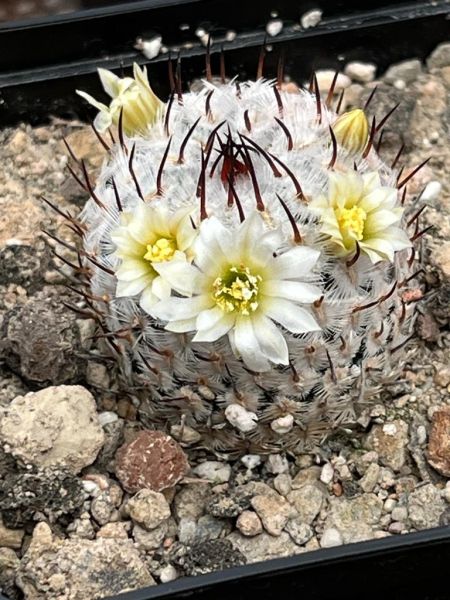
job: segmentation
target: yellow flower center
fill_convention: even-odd
[[[336,215],[340,229],[344,232],[351,232],[357,240],[362,240],[364,230],[365,222],[367,215],[363,209],[357,206],[353,206],[352,208],[343,208],[338,210]]]
[[[213,297],[217,305],[226,313],[234,312],[238,312],[243,315],[248,315],[253,312],[258,308],[258,304],[259,285],[262,280],[261,276],[252,274],[248,267],[242,265],[236,266],[231,266],[223,276],[216,279],[213,284]]]
[[[147,245],[147,251],[143,258],[153,263],[169,261],[172,259],[177,248],[175,240],[162,237],[157,240],[154,244]]]

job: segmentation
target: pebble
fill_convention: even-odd
[[[65,598],[69,600],[113,596],[132,590],[156,584],[131,540],[104,538],[92,540],[74,538],[62,540],[53,536],[49,526],[42,522],[35,527],[30,545],[21,562],[17,574],[16,583],[24,591],[27,598],[43,598],[42,590],[46,589],[45,598]]]
[[[194,541],[197,527],[196,521],[189,518],[181,518],[178,523],[178,527],[177,531],[178,539],[181,543],[188,545]]]
[[[338,529],[331,527],[325,529],[320,540],[320,547],[327,548],[339,546],[343,544],[343,539],[341,534]]]
[[[372,492],[378,482],[379,477],[380,473],[380,466],[376,463],[372,463],[368,467],[364,476],[360,479],[359,483],[364,492]]]
[[[297,511],[300,519],[307,524],[311,524],[319,513],[324,503],[324,495],[317,485],[308,485],[304,485],[304,486],[297,490],[295,489],[288,494],[287,499],[295,508]]]
[[[273,485],[276,491],[283,496],[287,496],[292,488],[292,480],[291,476],[287,473],[281,473],[276,476],[273,481]]]
[[[364,83],[368,83],[374,80],[377,68],[375,64],[371,63],[364,63],[356,61],[347,64],[344,70],[344,73],[353,80],[359,82]]]
[[[261,520],[255,512],[247,510],[244,510],[239,516],[236,522],[236,526],[239,531],[246,537],[253,537],[259,534],[263,531]]]
[[[425,188],[420,197],[420,201],[431,203],[438,199],[441,194],[442,190],[442,185],[438,180],[433,180],[428,183]]]
[[[98,538],[114,538],[127,539],[128,537],[129,523],[121,522],[112,522],[104,525],[97,531],[96,536]]]
[[[407,506],[410,523],[418,530],[428,529],[439,525],[439,520],[446,507],[444,499],[442,498],[441,491],[436,488],[433,484],[429,483],[417,488],[407,498]]]
[[[391,468],[395,471],[399,471],[405,464],[407,454],[408,434],[408,423],[399,420],[385,423],[384,425],[375,425],[372,429],[367,438],[366,443],[367,447],[378,452],[381,464]]]
[[[447,406],[437,410],[433,413],[426,457],[431,466],[442,475],[446,477],[450,477],[450,438],[449,434],[450,426],[450,407]]]
[[[388,531],[393,534],[400,534],[406,530],[406,525],[402,522],[391,522],[388,528]]]
[[[329,90],[335,75],[335,71],[331,70],[317,70],[316,75],[318,84],[320,92],[327,92]],[[351,85],[351,79],[346,75],[339,73],[335,84],[334,93],[337,94]]]
[[[99,525],[104,525],[110,521],[112,514],[114,510],[114,506],[109,495],[108,491],[104,491],[95,497],[92,501],[90,509],[92,516]]]
[[[146,552],[153,552],[161,546],[168,532],[168,522],[166,521],[159,526],[149,531],[137,524],[133,525],[132,536],[140,550]]]
[[[162,45],[162,36],[156,36],[151,39],[146,40],[142,38],[137,38],[135,48],[141,51],[148,60],[151,60],[156,57],[160,53]]]
[[[373,538],[373,532],[381,517],[383,505],[381,500],[375,494],[369,493],[349,499],[343,497],[339,498],[330,498],[330,509],[325,522],[325,529],[331,527],[338,529],[345,543],[349,543],[366,540]]]
[[[261,464],[262,460],[260,455],[254,454],[250,454],[246,455],[241,458],[241,462],[245,465],[247,469],[252,470],[259,466]]]
[[[199,483],[186,484],[179,490],[174,499],[174,513],[177,519],[186,518],[190,518],[196,521],[205,513],[205,508],[208,501],[211,497],[211,486],[207,483]]]
[[[408,517],[408,511],[406,507],[404,506],[397,506],[392,510],[391,515],[393,521],[405,521]]]
[[[145,529],[149,531],[159,526],[171,516],[171,512],[170,507],[164,495],[160,493],[147,489],[143,489],[127,501],[126,508],[127,512],[134,522],[137,523]]]
[[[186,425],[172,425],[170,431],[171,435],[179,442],[188,445],[188,446],[196,443],[201,440],[201,435],[196,431],[192,428]]]
[[[320,481],[327,485],[331,483],[333,479],[334,474],[334,470],[333,466],[329,463],[326,463],[322,468],[320,475]]]
[[[214,484],[219,484],[228,482],[231,476],[231,466],[227,463],[216,461],[205,461],[194,468],[193,473],[199,477],[210,481]]]
[[[178,572],[174,566],[169,564],[161,569],[160,575],[160,579],[161,583],[167,583],[175,580],[179,577],[179,573]]]
[[[403,83],[402,89],[414,81],[415,81],[422,71],[422,65],[419,59],[411,59],[394,64],[390,66],[384,75],[383,78],[385,82],[395,85],[398,81],[402,81]],[[396,87],[399,89],[397,83]]]
[[[226,539],[230,541],[235,549],[239,550],[246,559],[248,563],[262,562],[274,558],[288,557],[297,554],[301,551],[299,547],[291,538],[287,532],[283,532],[278,536],[273,536],[265,532],[253,537],[246,537],[237,531],[230,534]]]
[[[104,427],[109,424],[114,423],[119,420],[118,414],[112,411],[104,411],[98,414],[98,420],[101,426]]]
[[[281,454],[270,454],[267,459],[266,463],[266,467],[268,472],[274,474],[280,474],[285,473],[289,471],[289,464],[286,457]]]
[[[258,495],[252,498],[251,505],[261,520],[263,526],[268,533],[274,536],[279,536],[288,521],[295,513],[291,505],[283,497],[278,494],[274,494],[271,496]]]
[[[22,544],[23,538],[26,532],[22,529],[10,529],[3,525],[1,518],[0,519],[0,547],[5,547],[13,549],[20,549]]]
[[[283,28],[284,25],[282,20],[280,19],[274,19],[269,21],[266,25],[266,31],[269,36],[274,37],[278,35],[282,32]]]
[[[17,397],[5,408],[0,410],[0,443],[8,445],[12,454],[27,463],[42,467],[60,466],[75,475],[94,461],[104,442],[105,436],[98,419],[95,401],[91,393],[83,387],[62,385],[49,387]]]
[[[321,468],[315,465],[300,470],[295,476],[292,481],[292,487],[294,490],[302,487],[306,484],[315,483],[319,480],[321,472]]]
[[[134,440],[121,446],[116,454],[115,472],[125,490],[131,493],[147,488],[157,492],[173,487],[185,476],[189,469],[187,457],[179,444],[171,437],[159,431],[145,430],[139,433]]]
[[[301,546],[310,540],[313,536],[314,532],[311,526],[305,523],[299,518],[295,517],[296,518],[290,519],[286,525],[285,529],[289,534],[295,543]]]
[[[430,56],[427,60],[427,65],[429,69],[436,68],[441,68],[450,65],[450,43],[444,42],[436,47],[436,49],[432,52]]]
[[[447,388],[450,384],[450,367],[442,365],[436,365],[436,372],[433,378],[436,384],[443,388]]]
[[[391,513],[393,509],[394,509],[398,502],[395,499],[391,498],[387,498],[384,503],[383,508],[384,511],[388,513]]]
[[[235,403],[231,403],[225,410],[225,417],[231,425],[243,433],[247,433],[254,430],[257,426],[258,419],[256,413],[246,410],[242,405]]]
[[[278,434],[281,435],[285,434],[292,430],[294,423],[294,419],[293,415],[289,414],[282,417],[280,417],[271,422],[270,426],[273,431]]]
[[[307,29],[315,27],[321,22],[322,18],[322,11],[319,9],[313,9],[306,12],[302,15],[300,19],[300,23],[303,29]]]

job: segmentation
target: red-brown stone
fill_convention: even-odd
[[[118,449],[116,456],[115,472],[123,487],[127,492],[134,493],[145,488],[158,492],[174,486],[185,476],[189,469],[189,465],[186,454],[174,439],[160,431],[144,430],[131,442],[125,444]]]

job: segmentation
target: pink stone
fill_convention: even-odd
[[[173,487],[185,476],[189,469],[189,464],[186,455],[178,443],[171,437],[159,431],[144,430],[131,442],[125,444],[118,449],[116,456],[115,472],[123,487],[127,492],[134,493],[145,488],[158,492]]]

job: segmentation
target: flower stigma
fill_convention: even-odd
[[[143,258],[153,263],[171,261],[177,249],[176,245],[175,240],[161,237],[153,244],[147,245],[147,251]]]
[[[363,239],[364,228],[367,215],[365,211],[360,206],[354,206],[351,208],[340,208],[336,209],[336,215],[339,226],[342,232],[348,232],[353,235],[354,238],[359,241]]]
[[[237,312],[243,315],[249,315],[257,309],[259,304],[258,299],[259,289],[259,285],[262,280],[262,276],[252,274],[249,268],[241,264],[238,266],[231,266],[223,277],[217,277],[213,284],[213,297],[216,304],[226,313]]]

